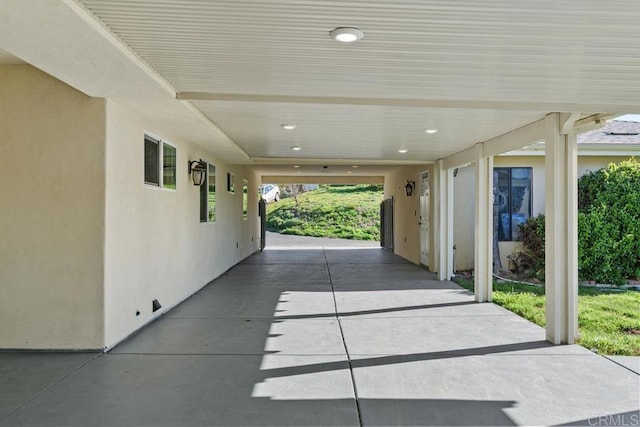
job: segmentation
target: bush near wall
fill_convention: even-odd
[[[579,258],[579,272],[581,280],[593,280],[599,283],[624,284],[626,280],[640,277],[640,162],[633,158],[618,164],[611,164],[607,167],[584,175],[578,181],[578,201],[579,207],[578,222],[579,240],[578,244]],[[524,251],[512,257],[520,270],[524,270],[537,277],[544,271],[544,215],[529,219],[521,228],[523,237]]]
[[[627,278],[640,278],[640,162],[634,158],[617,164],[611,164],[606,168],[586,174],[579,179],[579,265],[581,278],[601,283],[624,284]]]

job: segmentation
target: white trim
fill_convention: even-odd
[[[618,156],[622,157],[633,156],[640,156],[640,144],[608,144],[604,143],[600,144],[591,144],[577,144],[578,156],[588,156],[592,157],[601,156],[609,156],[613,157]],[[509,157],[512,156],[545,156],[545,151],[544,146],[540,146],[540,149],[530,149],[516,150],[500,154],[499,156]]]
[[[218,191],[218,168],[215,163],[203,159],[207,166],[206,169],[205,181],[203,184],[206,190],[206,216],[207,218],[205,222],[200,218],[200,224],[215,224],[217,221],[217,213],[218,201],[217,197]],[[209,180],[210,174],[209,169],[210,165],[214,167],[215,171],[213,175],[215,180],[215,185],[216,203],[214,209],[214,220],[212,221],[209,220]],[[198,192],[198,212],[200,217],[200,211],[202,207],[200,205],[201,200],[200,197],[200,193],[201,189],[199,187]]]
[[[177,181],[178,173],[178,147],[172,143],[163,139],[151,132],[145,130],[143,133],[143,143],[145,142],[147,138],[152,140],[158,144],[158,175],[158,184],[148,182],[144,180],[144,169],[145,165],[144,148],[144,144],[143,147],[143,184],[145,188],[164,190],[170,192],[177,192],[178,185]],[[176,153],[176,163],[175,167],[176,171],[176,188],[168,188],[164,186],[164,143],[174,149]]]

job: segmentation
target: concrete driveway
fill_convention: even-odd
[[[545,342],[543,329],[491,303],[475,304],[471,294],[452,283],[436,281],[430,273],[379,248],[349,249],[319,249],[269,250],[248,258],[169,313],[107,354],[0,354],[0,425],[259,426],[267,425],[316,426],[520,425],[639,425],[640,376],[628,369],[579,346],[551,346]]]

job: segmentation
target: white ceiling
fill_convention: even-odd
[[[3,0],[8,13],[15,9],[15,28],[0,35],[20,57],[88,93],[141,105],[147,90],[136,73],[143,69],[149,82],[163,88],[165,95],[189,101],[222,131],[201,131],[190,122],[188,136],[204,144],[207,139],[231,161],[258,164],[279,162],[285,164],[283,171],[299,161],[353,159],[378,165],[433,161],[536,120],[550,112],[619,113],[640,111],[640,24],[640,3],[632,1],[542,0],[536,2],[459,0],[454,2],[443,0],[159,0],[41,0],[41,7],[28,9],[22,0]],[[356,26],[366,33],[362,40],[353,44],[339,44],[328,37],[329,30],[341,26]],[[173,111],[186,105],[176,100],[162,100],[163,117],[178,125],[188,122]],[[280,128],[281,123],[295,123],[298,127],[289,133]],[[441,130],[430,136],[422,131],[430,126]],[[410,151],[403,156],[396,151],[403,143]],[[290,151],[292,144],[304,148],[299,152]],[[232,147],[235,142],[249,157]],[[119,44],[119,54],[109,48]],[[110,41],[101,46],[98,37]],[[125,62],[136,65],[127,69]]]
[[[543,117],[544,113],[521,111],[506,112],[496,110],[462,109],[337,105],[299,104],[255,102],[194,101],[195,105],[222,128],[254,158],[330,158],[373,160],[379,159],[394,160],[434,160],[448,156],[473,143],[486,140]],[[297,126],[295,130],[284,130],[280,124],[293,123]],[[428,134],[423,131],[427,128],[438,128],[438,134]],[[410,151],[405,154],[398,153],[398,148],[403,145]],[[298,152],[291,151],[293,145],[303,149]]]

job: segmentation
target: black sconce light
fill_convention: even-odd
[[[415,186],[415,181],[410,181],[408,180],[406,185],[405,186],[406,195],[409,197],[410,197],[414,194],[413,193]]]
[[[207,164],[202,160],[197,161],[188,161],[188,172],[195,186],[200,186],[204,183],[207,171]]]

